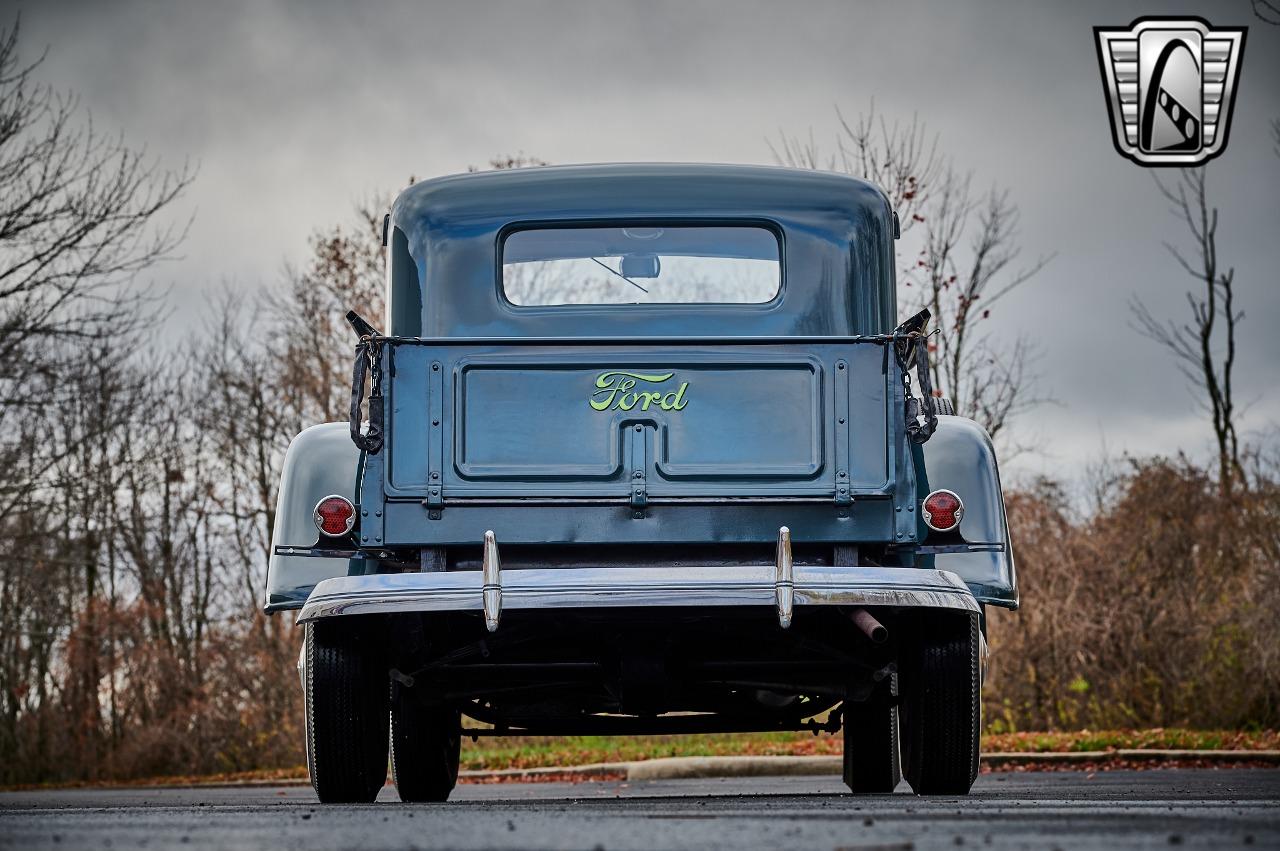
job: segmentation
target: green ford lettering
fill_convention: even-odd
[[[644,385],[662,384],[672,378],[674,373],[652,374],[621,371],[610,371],[599,374],[595,382],[596,389],[589,404],[596,411],[618,410],[627,411],[635,409],[646,411],[655,404],[664,411],[682,411],[689,403],[685,397],[689,382],[681,382],[676,390],[665,392],[646,389]],[[641,388],[633,390],[638,383],[642,384]]]

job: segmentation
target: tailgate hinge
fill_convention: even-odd
[[[633,479],[630,501],[631,508],[637,512],[643,512],[647,506],[647,493],[644,478]]]
[[[428,387],[428,411],[430,419],[428,434],[428,461],[429,481],[426,498],[422,501],[428,512],[428,520],[439,520],[444,506],[443,489],[444,448],[443,405],[443,364],[436,359],[431,365]]]
[[[836,506],[848,506],[852,504],[852,491],[850,479],[850,417],[849,394],[850,378],[847,360],[839,359],[836,364],[834,383],[835,409],[836,424],[834,430],[835,442],[835,465],[834,502]]]
[[[428,487],[428,495],[423,501],[423,505],[433,512],[437,512],[443,509],[444,505],[444,501],[442,495],[442,486],[435,484]],[[439,519],[437,515],[430,518],[432,519]]]

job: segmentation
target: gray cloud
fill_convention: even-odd
[[[1044,447],[1017,460],[1016,470],[1072,476],[1107,443],[1112,451],[1206,451],[1209,431],[1164,353],[1129,330],[1127,302],[1135,296],[1173,319],[1183,315],[1186,281],[1160,244],[1183,235],[1156,192],[1151,175],[1113,152],[1092,39],[1094,25],[1124,25],[1142,14],[1200,14],[1214,23],[1251,26],[1229,150],[1209,168],[1211,185],[1222,210],[1221,255],[1236,268],[1246,320],[1238,374],[1252,430],[1280,420],[1280,401],[1270,384],[1280,345],[1270,326],[1279,316],[1280,159],[1273,154],[1268,122],[1280,116],[1280,28],[1259,23],[1241,0],[1228,4],[687,3],[191,3],[20,3],[26,51],[51,46],[43,79],[78,93],[101,127],[121,130],[172,165],[191,157],[202,170],[182,212],[197,214],[184,257],[160,270],[175,283],[179,323],[197,322],[203,292],[223,280],[245,287],[275,282],[284,261],[301,259],[311,229],[345,219],[354,200],[401,186],[408,175],[431,177],[519,149],[558,163],[619,160],[770,162],[766,140],[780,128],[828,139],[835,129],[834,105],[855,113],[873,98],[886,116],[921,115],[978,182],[1008,185],[1022,209],[1025,254],[1058,253],[1048,269],[996,311],[990,326],[997,335],[1029,331],[1042,343],[1043,391],[1060,401],[1024,417],[1019,427]]]

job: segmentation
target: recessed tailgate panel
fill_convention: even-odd
[[[445,497],[621,497],[641,481],[649,497],[833,495],[838,471],[856,488],[884,489],[887,478],[886,384],[881,347],[831,344],[804,351],[777,345],[717,346],[715,353],[659,344],[627,349],[614,346],[416,346],[397,347],[392,395],[389,493],[405,495],[442,482]],[[438,409],[429,402],[433,391],[441,396]],[[417,379],[435,374],[434,382]]]

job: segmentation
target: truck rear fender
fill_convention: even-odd
[[[915,448],[918,492],[917,515],[920,502],[933,490],[946,489],[955,493],[963,501],[964,509],[958,536],[970,550],[938,552],[933,549],[958,549],[962,547],[944,547],[939,534],[929,530],[922,520],[918,524],[923,564],[958,574],[966,583],[979,601],[1009,608],[1016,608],[1018,601],[1016,574],[995,452],[988,433],[974,420],[957,416],[939,416],[937,429],[929,441]],[[955,537],[948,537],[945,543],[955,543]]]
[[[350,439],[348,422],[318,424],[303,431],[294,438],[286,453],[282,470],[267,578],[266,611],[295,608],[302,604],[314,586],[325,579],[350,575],[353,559],[277,554],[281,548],[313,549],[317,544],[339,548],[350,546],[347,542],[322,541],[312,516],[317,503],[326,496],[339,495],[357,502],[357,481],[360,453]],[[356,565],[363,568],[363,560],[356,560]]]

